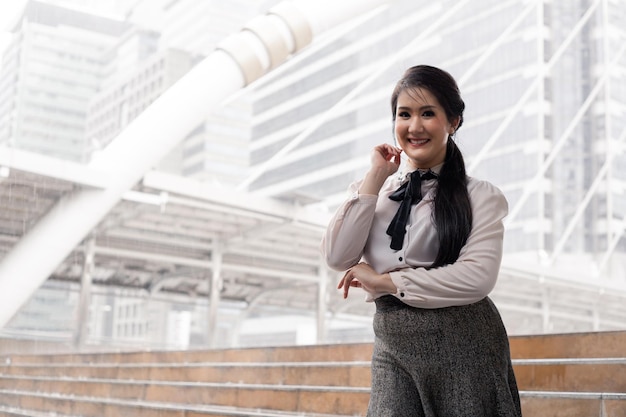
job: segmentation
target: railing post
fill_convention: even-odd
[[[93,268],[94,270],[95,244],[95,238],[90,236],[85,243],[83,270],[82,272],[80,294],[76,317],[74,340],[74,346],[80,348],[85,345],[88,335],[88,326],[90,318],[89,310],[91,295]]]

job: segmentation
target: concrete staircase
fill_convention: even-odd
[[[516,376],[521,392],[524,417],[596,417],[626,417],[626,332],[601,332],[597,333],[512,337],[510,341]]]
[[[117,416],[162,417],[273,417],[286,416],[319,417],[364,416],[369,396],[371,344],[338,345],[219,350],[37,355],[16,354],[0,356],[0,416],[112,417]],[[626,417],[626,332],[511,337],[511,348],[522,399],[524,417]]]

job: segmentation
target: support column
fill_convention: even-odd
[[[601,317],[600,316],[600,305],[599,301],[598,302],[594,302],[593,306],[592,315],[592,331],[595,332],[599,332],[600,330]],[[601,298],[601,293],[598,297],[599,300]]]
[[[83,273],[82,271],[80,294],[76,318],[74,340],[74,346],[81,349],[85,344],[88,336],[89,312],[94,264],[95,250],[95,239],[92,235],[85,243]]]
[[[543,334],[547,334],[551,331],[550,320],[550,299],[549,290],[545,284],[542,290],[541,298],[542,314],[542,330]]]
[[[320,260],[317,303],[317,323],[316,340],[317,344],[322,344],[326,342],[327,338],[326,313],[327,311],[327,297],[328,275],[328,271],[324,262]]]
[[[207,335],[209,348],[213,348],[216,347],[217,328],[217,321],[221,292],[223,283],[222,276],[222,261],[223,257],[221,248],[218,244],[212,255],[213,269],[211,280],[209,305]]]

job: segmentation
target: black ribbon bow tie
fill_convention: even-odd
[[[416,204],[422,199],[421,188],[421,180],[437,179],[439,176],[430,170],[423,174],[416,170],[410,174],[409,180],[403,184],[394,192],[389,197],[391,200],[400,201],[400,205],[394,217],[388,227],[386,233],[392,237],[390,245],[391,249],[398,250],[402,249],[404,237],[406,232],[406,227],[412,205]]]

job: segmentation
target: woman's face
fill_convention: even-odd
[[[446,154],[446,148],[449,135],[453,133],[458,120],[453,124],[449,121],[445,112],[435,97],[427,89],[417,88],[401,91],[398,97],[394,130],[398,144],[407,156],[409,165],[416,169],[426,169],[431,168],[443,162]]]

